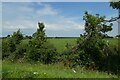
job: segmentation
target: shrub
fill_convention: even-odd
[[[57,58],[56,55],[57,57],[57,52],[55,48],[53,47],[54,46],[48,43],[44,43],[41,47],[37,48],[33,47],[30,47],[26,50],[28,51],[27,54],[28,55],[26,55],[28,60],[37,61],[41,62],[45,64],[52,63],[52,62],[56,62]],[[29,49],[30,50],[28,50],[28,49]]]
[[[12,53],[16,50],[16,46],[12,40],[11,38],[5,38],[7,39],[3,39],[2,42],[2,59],[7,58],[8,58],[8,56],[12,55]]]
[[[24,58],[26,54],[27,46],[27,45],[23,43],[24,44],[20,43],[19,45],[16,45],[16,49],[13,53],[12,55],[14,55],[13,59],[16,60],[22,58]]]
[[[3,38],[2,45],[2,58],[5,59],[3,58],[8,58],[8,57],[12,59],[17,55],[16,52],[17,54],[20,50],[18,52],[18,48],[15,47],[19,47],[18,46],[23,38],[23,36],[21,32],[20,33],[20,29],[16,32],[15,32],[10,36],[4,39]]]

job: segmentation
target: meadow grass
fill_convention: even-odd
[[[66,46],[67,42],[69,45],[75,46],[77,43],[76,42],[78,38],[52,38],[47,40],[49,41],[49,42],[54,45],[55,49],[56,48],[59,53],[61,53],[67,49]],[[112,38],[106,38],[105,40],[109,42],[109,44],[115,46],[113,45],[118,45],[118,39],[114,38],[116,39]],[[30,39],[24,39],[22,42],[25,44],[27,44],[29,40]]]
[[[60,38],[56,39],[58,38],[54,38],[52,39],[48,39],[49,42],[54,45],[54,46],[57,50],[60,54],[61,53],[67,49],[66,46],[67,43],[70,45],[74,46],[76,44],[77,38]]]
[[[93,71],[87,70],[83,68],[79,67],[72,69],[68,67],[64,67],[62,63],[59,63],[46,65],[38,63],[30,63],[32,64],[28,63],[12,63],[8,61],[4,61],[3,60],[2,73],[3,78],[116,78],[117,76],[110,74],[108,75],[107,73],[103,72]]]

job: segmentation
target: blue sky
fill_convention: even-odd
[[[108,2],[3,2],[2,5],[2,36],[7,36],[8,34],[12,34],[12,33],[20,28],[23,33],[24,34],[31,35],[36,31],[38,22],[43,22],[45,25],[46,35],[49,37],[54,37],[58,36],[67,37],[79,37],[79,34],[82,34],[84,31],[84,20],[83,22],[84,11],[88,10],[87,11],[92,14],[98,14],[98,13],[103,16],[106,16],[108,20],[109,19],[114,16],[116,17],[118,15],[117,10],[115,10],[110,7]],[[114,22],[113,29],[113,31],[109,32],[108,35],[114,36],[118,34],[118,27],[117,22]]]

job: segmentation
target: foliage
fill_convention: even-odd
[[[15,44],[19,44],[22,39],[23,39],[23,35],[20,31],[20,28],[18,31],[13,33],[11,36],[11,38],[14,43]]]
[[[49,63],[53,62],[55,59],[56,53],[57,53],[55,48],[47,42],[44,28],[45,27],[43,23],[38,23],[39,28],[37,30],[34,34],[33,38],[29,41],[28,49],[26,50],[28,51],[27,54],[28,52],[27,58],[34,61],[39,61],[46,64]]]
[[[114,1],[110,2],[110,6],[114,9],[117,9],[118,11],[118,17],[113,18],[110,20],[108,21],[117,21],[115,20],[120,19],[120,1],[118,0],[119,1]],[[119,22],[119,21],[118,20],[118,22]]]
[[[116,50],[115,50],[109,46],[108,42],[103,39],[106,38],[102,35],[104,35],[106,31],[107,32],[112,30],[112,25],[111,23],[109,24],[105,22],[103,21],[105,21],[105,17],[103,15],[102,17],[97,14],[96,15],[96,16],[89,14],[87,13],[89,12],[85,12],[85,16],[83,18],[85,21],[85,33],[80,35],[80,37],[77,42],[77,46],[69,48],[69,49],[64,52],[63,57],[64,57],[63,60],[65,64],[65,66],[67,62],[70,67],[74,67],[78,65],[82,66],[86,66],[88,69],[97,70],[95,69],[103,70],[107,67],[112,66],[114,66],[112,65],[107,64],[110,63],[110,62],[114,64],[115,67],[110,68],[109,70],[107,69],[109,71],[113,71],[113,69],[115,73],[115,71],[120,72],[117,70],[119,70],[118,66],[120,65],[118,62],[119,61],[118,57],[120,56],[117,56],[120,53]],[[115,55],[117,59],[118,60],[112,60],[113,57],[114,57],[115,59]],[[107,60],[109,58],[113,61],[109,61]],[[104,62],[108,62],[109,63],[104,64]],[[113,53],[116,53],[116,56],[115,54]],[[113,63],[114,61],[116,63]]]
[[[114,9],[120,9],[120,1],[115,1],[117,2],[112,1],[114,2],[110,2],[110,6]]]
[[[7,58],[13,61],[19,60],[19,61],[23,60],[27,61],[25,60],[37,61],[47,64],[53,62],[55,62],[57,57],[56,57],[57,55],[56,54],[57,52],[55,48],[48,42],[47,41],[44,28],[45,27],[43,23],[38,23],[38,28],[33,37],[30,37],[30,38],[29,42],[25,44],[23,43],[22,42],[22,41],[24,38],[21,32],[20,33],[20,29],[16,32],[15,32],[10,36],[3,40],[3,46],[2,50],[3,52],[3,56],[2,54],[3,59],[6,58]]]
[[[15,32],[10,36],[4,39],[3,38],[2,45],[2,54],[3,52],[2,57],[3,59],[6,58],[10,57],[11,59],[15,58],[12,56],[18,56],[20,55],[15,53],[18,52],[19,47],[18,49],[17,46],[21,46],[19,45],[21,41],[23,38],[23,36],[21,32],[20,33],[20,29],[16,32]],[[22,46],[22,48],[23,48],[23,47]],[[22,53],[22,52],[21,51],[21,53]]]
[[[14,43],[11,38],[6,38],[8,39],[3,39],[2,42],[2,59],[7,58],[8,58],[9,54],[10,56],[12,52],[13,53],[16,49],[16,45]]]

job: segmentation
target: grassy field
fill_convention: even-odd
[[[73,46],[77,44],[76,42],[78,38],[51,38],[53,39],[48,39],[49,42],[54,45],[54,46],[57,50],[60,54],[61,53],[65,50],[66,50],[66,45],[67,43]],[[109,42],[110,45],[118,45],[118,40],[119,39],[109,38],[104,39]],[[28,43],[28,38],[27,40],[23,40],[23,43]]]
[[[39,63],[29,64],[31,63],[13,63],[6,61],[8,62],[4,61],[6,62],[3,61],[3,66],[1,67],[3,67],[2,71],[3,77],[8,78],[116,78],[117,76],[109,74],[108,76],[108,74],[104,72],[92,71],[87,70],[83,68],[78,67],[78,68],[73,69],[67,68],[69,67],[64,67],[62,63],[52,64],[48,65],[44,65]]]
[[[54,45],[57,49],[57,50],[60,54],[62,52],[67,48],[65,47],[67,43],[74,46],[74,45],[78,43],[76,43],[77,39],[78,38],[64,38],[58,39],[52,38],[54,39],[49,39],[47,40],[51,42],[50,43]],[[118,45],[118,39],[109,38],[105,39],[105,40],[109,42],[110,45]]]
[[[39,63],[14,63],[7,61],[3,61],[2,66],[2,76],[8,78],[114,78],[118,76],[114,75],[109,74],[109,76],[107,73],[103,72],[93,71],[87,70],[83,68],[79,67],[74,69],[71,69],[67,67],[63,67],[65,66],[61,63],[52,64],[48,65],[44,65]],[[76,43],[77,38],[64,38],[58,39],[52,38],[54,39],[48,39],[48,41],[56,47],[58,52],[61,53],[67,48],[65,46],[68,42],[71,45],[75,45]],[[118,43],[118,39],[104,39],[108,41],[110,45],[117,45]],[[27,43],[29,41],[27,40],[23,40],[23,43]]]
[[[49,42],[55,46],[53,47],[57,47],[56,48],[59,53],[62,53],[65,49],[66,51],[66,45],[67,43],[74,46],[76,44],[77,38],[62,38],[58,39],[60,38],[56,39],[55,38],[51,39],[48,39]]]

